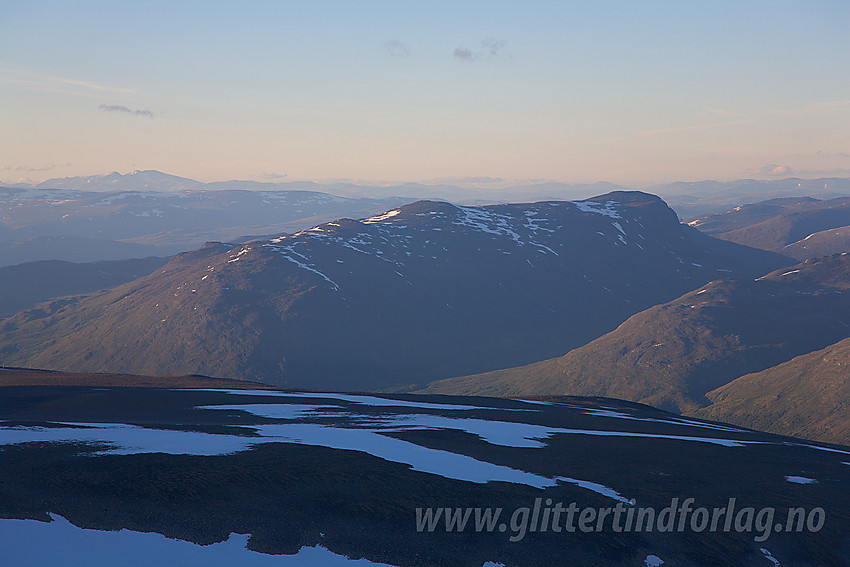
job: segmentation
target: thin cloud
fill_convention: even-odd
[[[454,58],[464,61],[475,61],[501,58],[503,51],[507,44],[505,40],[494,38],[487,38],[481,41],[481,48],[475,51],[469,48],[461,46],[455,49],[453,53]]]
[[[846,158],[850,158],[850,153],[844,152],[831,152],[819,150],[814,154],[820,156],[835,157]]]
[[[454,50],[453,55],[455,58],[469,61],[474,59],[475,55],[470,49],[466,48],[459,47]]]
[[[703,107],[702,113],[709,116],[731,118],[754,118],[780,116],[781,117],[798,117],[816,113],[833,111],[843,109],[850,106],[850,99],[844,100],[823,101],[810,103],[798,107],[779,109],[773,109],[750,113],[738,112],[722,109],[710,107]]]
[[[125,106],[119,105],[110,105],[100,104],[99,109],[103,112],[114,112],[130,114],[136,116],[140,116],[144,117],[153,118],[154,116],[153,112],[149,110],[133,110]]]
[[[742,170],[742,173],[749,176],[766,177],[781,177],[798,176],[806,178],[832,176],[841,176],[850,174],[850,168],[829,168],[807,169],[794,169],[787,165],[768,164],[763,166],[749,167]]]
[[[778,177],[790,175],[796,172],[788,165],[768,164],[760,168],[760,173],[765,176],[772,177]]]
[[[285,179],[288,175],[274,172],[264,172],[260,174],[261,179],[269,181],[279,181]]]
[[[60,84],[83,87],[84,88],[99,91],[119,93],[132,93],[136,91],[128,89],[124,89],[106,86],[91,82],[61,78],[54,78],[54,80]]]
[[[504,40],[493,38],[488,38],[482,41],[482,47],[487,50],[488,56],[491,58],[497,57],[500,53],[503,48],[507,45],[507,42]]]
[[[742,120],[736,120],[710,124],[693,125],[668,128],[651,129],[632,133],[632,134],[598,140],[597,143],[603,143],[621,141],[637,138],[666,134],[702,130],[708,130],[722,127],[749,124],[753,123],[755,119],[746,119]]]
[[[409,46],[402,41],[394,39],[385,43],[385,50],[390,56],[394,57],[405,58],[410,56],[411,51]]]
[[[0,65],[0,82],[8,84],[18,85],[33,90],[44,92],[52,92],[99,98],[110,93],[119,94],[133,94],[138,92],[130,89],[115,87],[94,82],[65,77],[41,74],[22,70]]]
[[[775,109],[754,113],[743,113],[705,106],[698,114],[701,118],[728,118],[726,121],[667,128],[650,129],[620,136],[598,140],[594,143],[605,143],[623,141],[637,138],[690,131],[709,130],[723,127],[753,124],[761,120],[778,117],[786,118],[807,116],[811,114],[843,110],[850,105],[850,100],[836,100],[811,103],[795,108]],[[760,168],[749,168],[753,174],[761,172]]]
[[[52,162],[42,166],[34,167],[21,165],[16,167],[8,166],[0,167],[0,170],[6,171],[10,171],[12,170],[20,172],[44,172],[61,168],[71,167],[72,163],[68,162],[64,163],[52,163]]]

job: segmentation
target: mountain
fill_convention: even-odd
[[[144,190],[103,192],[65,189],[0,188],[0,238],[5,245],[0,253],[0,265],[52,259],[72,261],[89,261],[172,254],[197,248],[209,240],[231,240],[250,234],[276,234],[308,228],[322,222],[345,216],[371,215],[409,201],[401,198],[385,199],[353,199],[306,191],[185,190],[174,192]]]
[[[848,338],[820,350],[796,357],[784,363],[753,374],[748,374],[706,394],[712,405],[690,412],[694,416],[725,421],[764,431],[776,432],[803,438],[850,445],[850,338]]]
[[[787,179],[764,180],[744,179],[724,182],[716,181],[678,182],[648,187],[646,191],[657,194],[666,200],[679,214],[681,219],[686,219],[726,211],[741,206],[777,199],[794,199],[804,196],[820,199],[831,199],[850,196],[850,178],[827,178],[813,179],[785,178]]]
[[[347,198],[394,199],[402,198],[407,202],[423,199],[444,200],[466,204],[487,204],[502,203],[520,200],[555,200],[584,197],[626,188],[614,184],[602,182],[590,184],[570,184],[555,182],[536,182],[528,184],[513,185],[498,178],[464,178],[445,180],[434,180],[422,183],[375,183],[348,181],[315,182],[311,181],[269,181],[241,180],[218,181],[206,183],[153,170],[138,170],[127,174],[113,173],[101,175],[49,179],[36,185],[22,184],[14,187],[45,189],[64,189],[105,192],[117,192],[136,191],[178,193],[190,191],[228,191],[283,192],[298,191],[319,192]]]
[[[848,448],[807,442],[673,415],[649,407],[607,399],[561,398],[529,401],[486,398],[228,389],[16,386],[0,391],[0,530],[5,565],[33,565],[139,565],[314,565],[488,567],[588,565],[673,565],[691,567],[782,565],[825,567],[848,565],[850,510]]]
[[[0,267],[43,261],[62,261],[68,263],[90,263],[100,261],[116,261],[124,259],[136,259],[148,257],[165,257],[181,251],[182,247],[164,242],[153,244],[145,244],[133,242],[59,235],[61,236],[46,236],[12,240],[0,240]]]
[[[605,182],[578,184],[539,180],[513,183],[500,178],[469,178],[437,179],[420,183],[375,183],[348,181],[329,182],[295,181],[262,182],[250,180],[235,180],[206,183],[147,169],[122,175],[116,172],[105,175],[51,179],[36,185],[19,185],[28,187],[98,191],[143,191],[174,192],[202,190],[299,191],[321,192],[349,198],[382,198],[405,197],[407,202],[419,199],[442,200],[471,205],[550,200],[565,200],[580,199],[607,192],[633,189]],[[728,210],[738,206],[770,199],[806,195],[822,199],[850,196],[850,178],[830,178],[810,179],[788,178],[768,180],[743,179],[731,181],[706,181],[668,183],[642,188],[647,192],[661,196],[684,219]]]
[[[675,411],[692,410],[708,404],[705,394],[745,374],[758,372],[850,337],[850,254],[807,261],[800,265],[779,270],[755,280],[718,280],[664,304],[652,307],[631,317],[615,330],[560,357],[521,367],[434,382],[422,391],[429,393],[474,394],[509,396],[552,394],[601,395],[636,401]]]
[[[801,260],[836,253],[850,251],[850,198],[839,198],[823,201],[805,197],[799,198],[776,199],[738,207],[732,210],[696,218],[688,224],[711,236],[745,245],[781,253]]]
[[[59,261],[31,262],[12,266],[0,267],[0,287],[3,291],[0,301],[0,317],[6,317],[52,299],[77,294],[89,293],[123,284],[149,274],[166,264],[167,258],[152,257],[148,258],[87,263],[75,263]]]
[[[39,189],[57,189],[108,192],[142,191],[149,192],[177,192],[203,189],[205,183],[153,170],[137,170],[128,174],[121,174],[117,172],[112,172],[108,174],[78,177],[54,178],[46,180],[34,186]]]
[[[634,313],[670,299],[725,274],[750,278],[790,262],[787,258],[713,239],[679,223],[675,213],[657,197],[638,192],[616,192],[584,201],[467,207],[438,202],[416,202],[361,221],[343,219],[290,235],[238,245],[211,243],[199,250],[174,257],[165,267],[146,277],[89,298],[46,305],[19,314],[0,323],[0,360],[7,365],[81,371],[114,371],[148,374],[196,374],[258,380],[280,385],[369,390],[412,387],[435,379],[519,365],[563,354],[611,330]]]
[[[801,240],[787,245],[782,248],[782,254],[798,259],[802,259],[812,258],[850,251],[850,226],[845,226],[837,228],[825,230],[813,233]]]

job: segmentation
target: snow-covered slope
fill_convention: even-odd
[[[296,391],[20,386],[4,389],[0,409],[0,465],[4,471],[0,518],[0,536],[4,559],[14,565],[168,564],[327,565],[561,566],[566,558],[576,565],[760,565],[768,555],[785,564],[840,565],[848,543],[848,492],[850,451],[676,416],[644,406],[609,399],[553,398],[533,401],[445,396],[373,395]],[[701,518],[717,508],[734,517],[726,529],[723,517],[712,528]],[[791,507],[803,509],[802,530],[783,526]],[[672,506],[676,517],[670,530],[663,510]],[[459,530],[455,515],[471,517]],[[565,511],[555,516],[556,502]]]

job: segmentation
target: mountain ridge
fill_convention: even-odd
[[[800,260],[849,251],[850,236],[846,233],[850,226],[850,198],[839,198],[822,200],[804,197],[796,198],[773,199],[753,204],[740,206],[728,211],[704,216],[691,220],[688,224],[707,234],[726,240],[788,255]]]
[[[400,388],[469,370],[504,367],[515,361],[530,362],[565,352],[610,330],[632,314],[730,272],[754,276],[791,261],[786,258],[712,239],[680,224],[675,213],[660,198],[638,192],[614,192],[583,201],[468,207],[441,202],[418,201],[360,221],[342,219],[289,235],[237,245],[214,244],[177,256],[154,274],[100,295],[70,303],[54,303],[0,322],[0,358],[6,363],[62,370],[117,371],[150,374],[200,374],[271,381],[279,385],[310,385],[319,378],[328,387],[351,389]]]

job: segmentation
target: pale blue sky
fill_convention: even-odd
[[[635,186],[678,180],[850,175],[850,1],[816,1],[606,2],[478,1],[472,2],[336,1],[282,2],[78,1],[0,0],[0,181],[154,169],[203,180],[246,179],[350,179],[366,181],[417,181],[485,176],[514,180],[545,179],[571,183],[609,181]]]

